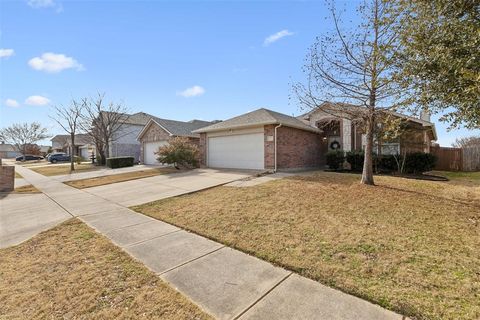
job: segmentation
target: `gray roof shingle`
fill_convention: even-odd
[[[205,121],[199,120],[194,120],[187,122],[165,119],[152,116],[151,119],[164,128],[170,133],[175,136],[199,137],[198,133],[193,133],[192,131],[208,126],[212,124],[212,122]]]
[[[194,133],[198,133],[227,130],[235,128],[250,127],[259,125],[278,124],[303,130],[314,132],[319,132],[318,129],[306,124],[297,118],[263,108],[234,117],[224,121],[215,123],[209,126],[193,131]]]

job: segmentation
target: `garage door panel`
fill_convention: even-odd
[[[256,169],[264,169],[264,133],[256,133],[254,134],[246,134],[225,136],[211,137],[208,140],[208,164],[210,167],[225,168]]]
[[[147,164],[160,164],[157,160],[158,155],[155,154],[161,146],[168,144],[168,142],[166,141],[156,141],[154,142],[146,142],[144,145],[144,163]]]

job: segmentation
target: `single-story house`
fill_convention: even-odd
[[[263,108],[199,129],[192,132],[200,135],[200,164],[207,167],[267,170],[291,170],[318,167],[325,165],[327,151],[337,149],[347,151],[364,150],[366,139],[358,122],[345,119],[327,114],[319,108],[297,117],[293,117]],[[394,116],[405,118],[408,128],[408,137],[400,141],[386,142],[376,141],[377,149],[379,154],[389,154],[398,153],[404,148],[408,148],[408,152],[417,151],[429,152],[431,142],[437,139],[435,128],[428,118],[418,119],[395,113]]]
[[[91,156],[92,151],[96,152],[95,151],[95,147],[92,141],[92,138],[87,134],[76,134],[74,143],[75,143],[74,149],[73,151],[74,155],[77,155],[87,159]],[[70,155],[71,140],[70,135],[56,135],[51,139],[53,152],[64,152]]]
[[[6,143],[2,141],[0,144],[0,159],[2,158],[4,159],[15,158],[21,155],[21,153],[17,151],[16,147],[10,144]]]
[[[319,129],[309,125],[294,117],[263,108],[193,131],[195,133],[200,134],[200,163],[205,166],[217,168],[232,168],[266,170],[312,168],[324,164],[321,155],[325,150],[322,149],[322,142]]]
[[[176,137],[188,137],[192,143],[199,145],[200,137],[199,133],[193,133],[192,131],[212,124],[212,122],[198,120],[194,120],[187,122],[164,119],[152,116],[138,135],[137,139],[140,143],[141,148],[140,155],[140,162],[147,164],[158,164],[156,152],[157,152],[160,146],[166,145],[171,138]]]

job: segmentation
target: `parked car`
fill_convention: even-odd
[[[49,161],[49,156],[53,154],[54,153],[49,153],[47,154],[46,154],[44,158],[45,158],[45,160]]]
[[[55,154],[51,154],[48,159],[49,162],[54,163],[65,161],[70,161],[70,155],[69,155],[65,153],[53,153]]]
[[[27,161],[36,160],[40,160],[45,159],[41,156],[33,155],[24,155],[26,156],[21,155],[21,156],[16,157],[16,161]]]

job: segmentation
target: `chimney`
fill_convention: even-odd
[[[431,116],[429,112],[425,110],[422,110],[420,113],[420,119],[424,121],[431,122]]]

